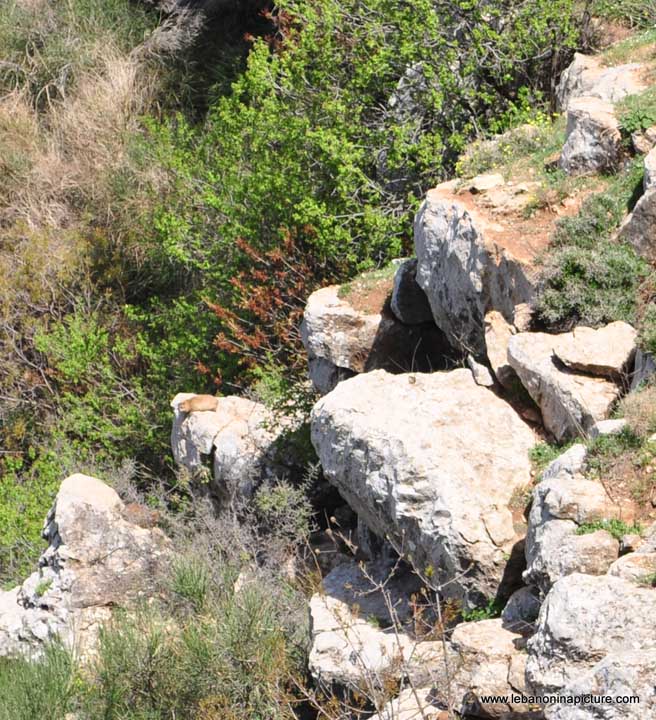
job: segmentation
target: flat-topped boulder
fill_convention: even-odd
[[[316,390],[322,394],[329,392],[342,380],[357,374],[380,368],[393,372],[424,370],[443,365],[443,356],[450,348],[436,327],[428,328],[416,327],[414,311],[410,311],[412,324],[402,323],[392,312],[389,301],[393,291],[393,275],[371,278],[365,275],[344,286],[328,286],[313,293],[308,299],[301,328],[301,336],[308,355],[309,375]],[[397,291],[397,309],[408,309],[400,304]],[[406,288],[411,278],[406,276]]]
[[[46,519],[43,535],[49,544],[39,560],[39,568],[20,586],[0,594],[0,655],[39,655],[45,643],[59,637],[65,645],[84,656],[93,649],[100,628],[111,616],[113,608],[127,608],[156,596],[162,591],[173,555],[172,543],[151,521],[144,522],[149,512],[135,512],[133,507],[124,504],[114,490],[96,478],[76,474],[63,481],[52,508]]]
[[[294,427],[294,421],[290,418],[280,418],[261,403],[237,396],[218,397],[215,410],[185,412],[180,406],[187,400],[196,396],[189,393],[180,393],[170,402],[174,412],[171,440],[174,460],[194,474],[205,470],[209,472],[210,488],[221,499],[231,499],[237,496],[248,498],[264,479],[274,476],[280,469],[282,457],[279,443],[283,434]]]
[[[618,120],[615,114],[613,105],[595,97],[583,96],[569,102],[567,112],[566,140],[559,161],[560,168],[569,175],[582,175],[611,172],[617,169],[619,163],[621,146],[621,137]]]
[[[589,431],[598,421],[606,419],[613,404],[620,395],[620,386],[607,378],[586,375],[569,368],[559,359],[561,351],[566,358],[576,344],[573,333],[564,333],[556,335],[529,332],[513,335],[508,341],[508,361],[517,374],[523,385],[541,410],[545,428],[559,441],[573,438]],[[604,352],[605,358],[609,357],[609,352]]]
[[[423,573],[430,567],[446,595],[458,597],[471,604],[515,589],[507,586],[517,580],[507,563],[520,539],[509,504],[514,491],[530,482],[529,449],[536,443],[533,433],[513,409],[491,391],[476,384],[468,370],[460,369],[445,373],[398,375],[377,371],[346,380],[315,405],[312,415],[312,440],[327,478],[376,535],[387,538]]]
[[[628,96],[640,93],[647,89],[645,68],[640,63],[630,63],[612,67],[604,66],[600,58],[576,53],[573,62],[562,72],[557,92],[557,106],[560,111],[567,110],[571,102],[581,97],[587,96],[596,98],[605,102],[615,104]]]

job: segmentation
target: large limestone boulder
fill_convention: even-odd
[[[606,419],[608,412],[620,393],[620,388],[616,383],[604,378],[587,376],[568,368],[559,358],[561,352],[566,356],[567,350],[572,348],[574,333],[555,335],[543,333],[518,333],[510,338],[508,345],[508,360],[528,392],[541,410],[545,427],[559,441],[570,439],[588,431],[600,420]]]
[[[536,633],[529,641],[526,677],[531,687],[540,693],[574,692],[576,687],[594,687],[594,693],[615,695],[617,673],[607,669],[620,666],[629,656],[637,657],[626,670],[626,694],[646,689],[640,684],[643,671],[652,666],[656,649],[656,591],[609,575],[599,576],[573,574],[559,580],[550,591],[541,609]],[[641,717],[650,717],[649,704],[654,707],[656,690],[652,681],[640,704]],[[564,718],[631,717],[622,715],[591,715],[589,710],[578,716],[571,716],[551,708],[551,717]]]
[[[380,370],[345,381],[315,405],[312,415],[312,440],[326,476],[375,534],[388,538],[422,572],[431,567],[445,595],[459,597],[471,604],[510,590],[514,577],[507,561],[519,539],[509,504],[514,491],[530,482],[529,450],[536,441],[532,432],[509,405],[490,391],[477,385],[467,369],[443,373],[393,376]]]
[[[656,188],[651,187],[639,199],[632,212],[623,223],[618,234],[619,239],[629,243],[633,246],[637,253],[650,263],[656,263]]]
[[[92,649],[100,626],[111,616],[112,608],[125,608],[137,601],[144,601],[160,592],[173,554],[172,545],[160,529],[151,526],[143,527],[147,512],[135,512],[133,507],[124,505],[114,490],[95,478],[77,474],[64,480],[45,524],[43,536],[49,543],[39,562],[39,568],[21,586],[0,594],[0,655],[38,655],[44,642],[58,637],[69,647],[84,655]]]
[[[511,323],[516,305],[530,303],[534,293],[532,274],[528,264],[517,259],[514,254],[491,239],[504,234],[502,226],[492,222],[455,195],[453,183],[447,183],[430,191],[416,215],[414,229],[415,248],[418,261],[416,280],[428,298],[435,322],[454,346],[482,357],[485,353],[485,338],[484,317],[489,310],[496,310]]]
[[[428,369],[441,366],[441,356],[448,348],[438,329],[424,331],[420,328],[404,324],[396,318],[389,308],[388,299],[392,289],[392,277],[373,282],[365,279],[353,281],[350,288],[343,286],[329,286],[315,292],[308,298],[301,327],[301,336],[308,355],[310,378],[316,390],[322,394],[328,393],[342,380],[356,374],[380,368],[393,372]]]
[[[293,420],[278,418],[262,404],[242,397],[231,396],[218,398],[216,410],[185,413],[180,408],[180,404],[194,395],[180,392],[171,402],[174,412],[171,442],[175,462],[195,474],[212,463],[210,486],[213,492],[222,499],[232,499],[236,497],[249,497],[263,479],[273,476],[280,471],[281,449],[279,444],[282,435],[294,426]]]
[[[644,69],[639,63],[634,63],[611,67],[604,67],[599,58],[576,53],[573,62],[562,73],[557,91],[557,106],[560,111],[567,110],[572,101],[582,97],[594,97],[605,102],[614,104],[626,97],[643,91],[647,88],[644,78]]]
[[[540,483],[534,488],[525,547],[527,564],[524,578],[527,583],[535,584],[545,595],[559,578],[577,572],[593,575],[605,574],[619,555],[619,542],[605,530],[598,530],[592,533],[576,534],[582,524],[620,517],[621,509],[611,501],[601,483],[586,479],[582,473],[585,454],[583,445],[575,445],[546,469]]]
[[[621,144],[621,136],[618,122],[612,105],[593,97],[582,97],[568,103],[566,139],[559,162],[561,169],[570,175],[582,175],[614,171],[619,163]]]
[[[428,682],[432,677],[443,674],[444,656],[442,643],[434,641],[420,641],[412,637],[404,626],[410,615],[410,592],[417,585],[411,576],[396,577],[391,574],[391,566],[371,564],[362,569],[356,563],[346,563],[337,567],[324,578],[320,591],[312,596],[310,603],[311,632],[312,642],[309,658],[309,670],[315,681],[325,687],[359,689],[373,693],[400,679],[407,678],[416,683]],[[377,588],[377,583],[384,583],[385,593]]]

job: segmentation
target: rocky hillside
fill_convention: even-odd
[[[653,222],[656,129],[630,126],[626,109],[651,102],[654,45],[632,39],[597,57],[578,55],[562,74],[556,95],[566,123],[522,127],[469,148],[460,161],[461,176],[430,190],[414,217],[414,255],[340,285],[325,286],[308,296],[301,328],[315,401],[309,417],[311,441],[319,463],[300,485],[320,511],[301,552],[292,527],[305,511],[295,491],[306,467],[297,442],[306,430],[304,413],[292,402],[274,409],[252,398],[177,394],[173,400],[172,453],[186,483],[205,499],[210,535],[234,530],[214,560],[235,574],[219,583],[223,605],[209,604],[211,573],[181,545],[179,525],[139,503],[125,504],[107,484],[76,474],[63,481],[43,531],[48,545],[31,577],[0,597],[0,654],[48,665],[53,640],[74,651],[84,667],[107,674],[108,630],[121,618],[139,618],[146,607],[169,608],[155,624],[165,651],[186,659],[195,622],[213,634],[225,613],[243,611],[264,570],[276,566],[276,581],[309,617],[309,627],[299,624],[302,664],[271,681],[287,683],[286,703],[302,716],[391,720],[470,718],[570,720],[624,720],[656,717],[656,371],[648,312],[641,297],[617,304],[618,286],[599,277],[597,300],[564,298],[558,319],[552,313],[558,295],[576,287],[554,284],[553,263],[566,246],[563,228],[581,227],[592,203],[614,191],[612,184],[641,166],[643,179],[623,217],[606,214],[606,243],[643,272],[656,258]],[[194,717],[224,718],[220,686]],[[96,717],[83,700],[67,697],[76,718]],[[262,531],[251,545],[239,535],[254,516]],[[253,706],[252,717],[287,717],[282,711]],[[598,272],[614,272],[608,255],[597,255]],[[187,602],[183,613],[170,609],[171,597]],[[289,622],[274,616],[264,635]],[[522,149],[509,160],[504,149],[515,143]]]

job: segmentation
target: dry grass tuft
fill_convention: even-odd
[[[621,415],[626,419],[631,430],[640,438],[646,438],[656,432],[656,384],[651,384],[644,388],[630,393],[622,400],[619,410]]]

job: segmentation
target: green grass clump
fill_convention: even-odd
[[[549,465],[552,462],[565,452],[571,445],[571,443],[563,445],[552,444],[544,442],[540,442],[533,446],[529,451],[529,458],[534,469],[538,474],[542,473]]]
[[[576,531],[576,535],[583,535],[593,533],[600,530],[604,530],[610,533],[615,539],[620,540],[624,535],[631,534],[639,534],[643,528],[638,524],[628,524],[622,520],[614,519],[609,520],[603,520],[581,524]]]
[[[483,607],[470,610],[463,610],[461,614],[463,621],[467,622],[478,621],[500,617],[504,606],[502,602],[491,598]]]

